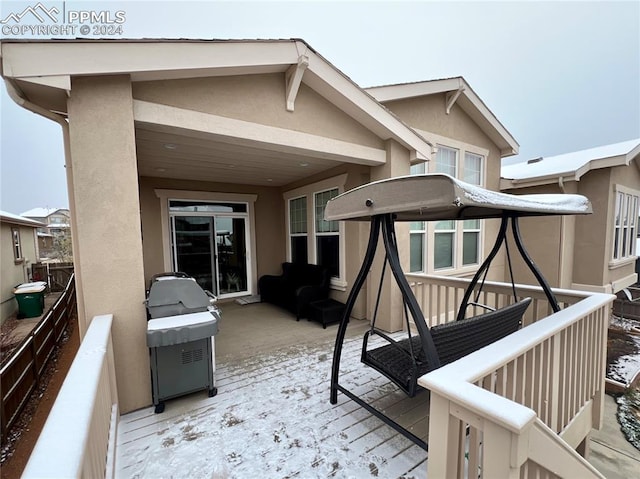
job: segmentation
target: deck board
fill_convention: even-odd
[[[223,308],[224,328],[216,338],[216,376],[217,396],[210,399],[204,391],[167,401],[165,411],[159,415],[150,407],[123,415],[120,420],[117,443],[116,477],[302,477],[425,477],[427,453],[342,394],[335,406],[329,403],[329,384],[335,327],[324,330],[315,323],[295,322],[290,316],[266,305],[256,305]],[[409,399],[385,378],[359,362],[362,335],[367,326],[365,322],[353,320],[350,324],[344,349],[340,380],[342,385],[393,415],[396,420],[413,428],[414,433],[424,438],[428,428],[428,395],[424,393]],[[269,322],[272,332],[293,330],[293,343],[286,344],[280,335],[264,335],[254,354],[248,354],[242,336],[252,330],[250,321]]]

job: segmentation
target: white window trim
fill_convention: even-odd
[[[155,194],[161,201],[161,216],[163,259],[164,271],[172,271],[173,267],[172,263],[170,218],[169,205],[169,200],[196,200],[210,202],[228,202],[247,203],[248,209],[247,228],[248,226],[247,262],[249,270],[247,273],[249,294],[253,294],[257,289],[256,229],[255,224],[255,203],[258,197],[254,194],[242,194],[200,191],[155,189]]]
[[[423,256],[426,260],[423,266],[426,270],[421,273],[428,274],[451,275],[462,276],[474,273],[482,262],[484,253],[486,227],[484,220],[480,220],[479,249],[479,262],[467,265],[462,265],[463,255],[463,239],[464,229],[462,221],[455,221],[454,267],[434,269],[435,222],[428,222],[426,226]],[[488,161],[490,150],[424,130],[416,129],[422,136],[433,144],[457,150],[456,173],[459,179],[463,177],[464,171],[465,154],[470,153],[482,157],[481,186],[486,188],[487,180]],[[434,173],[437,165],[435,154],[433,160],[426,163],[425,169],[427,173]],[[411,274],[421,274],[417,272]]]
[[[316,247],[315,220],[315,194],[321,192],[337,188],[339,194],[344,192],[347,178],[347,174],[340,175],[284,192],[283,197],[287,205],[285,209],[286,213],[286,219],[285,223],[287,240],[290,238],[289,211],[289,200],[305,196],[307,197],[307,241],[308,259],[309,263],[317,264]],[[331,288],[340,291],[346,291],[348,284],[346,280],[346,266],[345,253],[346,249],[345,236],[345,222],[339,221],[339,277],[331,279]],[[291,250],[290,241],[287,241],[286,250],[286,255],[287,261],[291,261]]]
[[[611,238],[610,259],[608,267],[611,270],[635,263],[639,252],[635,250],[638,236],[639,221],[638,214],[640,214],[640,191],[621,185],[615,184],[613,190],[613,210],[612,221],[610,225],[612,231],[610,237]],[[619,193],[637,198],[637,208],[635,212],[631,210],[630,215],[631,220],[634,221],[634,236],[629,238],[632,248],[632,254],[615,258],[615,239],[617,231],[615,218],[616,218],[617,197]],[[620,228],[623,229],[622,220],[622,211],[621,213],[621,223]],[[620,239],[619,246],[620,248],[622,243]]]
[[[291,237],[300,237],[305,236],[307,239],[307,262],[309,259],[308,238],[309,234],[308,223],[309,210],[309,206],[308,199],[306,195],[302,195],[293,197],[286,200],[286,214],[287,218],[286,221],[287,241],[286,252],[288,261],[292,261],[291,242]],[[307,226],[307,233],[291,233],[291,223],[290,225],[291,217],[291,201],[302,198],[307,198],[306,206]]]
[[[19,227],[11,227],[11,240],[14,259],[14,263],[17,264],[24,262],[24,255],[22,243],[21,232]]]

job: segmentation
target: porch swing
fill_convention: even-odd
[[[521,256],[540,284],[554,312],[560,311],[559,305],[547,282],[527,253],[521,240],[517,218],[524,216],[583,214],[592,213],[589,201],[581,195],[511,195],[489,191],[442,174],[427,174],[386,179],[356,188],[328,201],[324,219],[370,221],[369,240],[361,268],[349,295],[336,337],[332,369],[330,403],[336,404],[338,391],[343,393],[425,450],[428,444],[339,383],[341,353],[347,326],[353,307],[373,264],[379,236],[382,232],[385,255],[379,282],[371,327],[364,335],[360,361],[387,377],[409,397],[414,397],[420,389],[417,381],[419,377],[513,333],[520,327],[523,316],[531,302],[531,298],[519,299],[514,282],[510,254],[506,240],[509,221],[515,243]],[[476,219],[501,218],[500,228],[492,250],[475,274],[466,290],[454,321],[429,328],[400,266],[394,223],[398,221],[427,221]],[[376,327],[381,291],[388,264],[402,296],[406,337],[398,340]],[[504,243],[506,249],[514,303],[495,309],[481,305],[479,301],[489,267]],[[466,318],[469,305],[486,309],[482,314]],[[479,288],[474,298],[471,297],[479,281]],[[417,333],[412,335],[411,319]],[[375,338],[376,346],[368,347]]]

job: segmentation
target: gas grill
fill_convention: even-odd
[[[215,385],[215,345],[214,338],[217,333],[220,315],[215,296],[203,290],[193,278],[181,273],[165,273],[153,277],[146,302],[148,316],[147,331],[147,342],[150,352],[153,403],[157,414],[163,412],[166,400],[204,389],[208,390],[209,397],[213,397],[217,392]]]

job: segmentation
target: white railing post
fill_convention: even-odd
[[[430,441],[429,446],[429,457],[428,462],[429,472],[429,476],[433,478],[452,478],[460,476],[458,469],[460,434],[460,421],[453,416],[449,414],[450,405],[450,401],[441,395],[436,394],[431,394],[430,400],[429,437],[437,437],[437,441]]]

